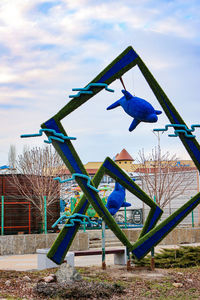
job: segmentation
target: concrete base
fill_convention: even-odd
[[[114,256],[114,264],[117,265],[126,265],[127,263],[127,257],[126,248],[125,246],[124,253],[115,253]]]
[[[51,268],[57,267],[60,265],[58,265],[51,260],[47,257],[47,252],[48,254],[49,249],[38,249],[36,250],[37,256],[37,269],[40,270]],[[72,267],[74,267],[74,253],[72,252],[68,252],[65,258],[66,262]]]

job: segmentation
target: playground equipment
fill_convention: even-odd
[[[91,181],[89,187],[87,178],[83,176],[77,176],[75,179],[82,191],[83,195],[75,209],[74,213],[85,215],[90,203],[99,215],[118,238],[127,248],[127,253],[132,252],[137,259],[141,259],[184,219],[200,202],[200,193],[198,193],[165,220],[156,226],[156,224],[162,214],[162,210],[122,169],[117,166],[113,160],[107,157]],[[142,60],[132,47],[127,47],[118,57],[90,82],[90,86],[86,85],[85,92],[79,94],[62,108],[57,114],[41,125],[42,129],[46,129],[55,130],[56,134],[62,134],[68,136],[61,123],[61,120],[75,110],[102,90],[106,86],[94,85],[97,83],[111,84],[115,79],[121,79],[122,75],[132,68],[137,65],[153,92],[175,130],[179,129],[178,136],[191,157],[199,171],[200,169],[200,147],[194,136],[188,136],[180,130],[180,125],[186,126],[182,118],[168,98]],[[97,191],[101,179],[105,173],[117,181],[151,208],[141,233],[137,241],[133,244],[129,241],[101,200]],[[51,138],[52,144],[61,156],[64,162],[72,174],[82,174],[86,176],[88,175],[79,157],[72,144],[70,139],[65,139],[61,141]],[[75,222],[73,226],[63,228],[48,253],[49,258],[58,264],[62,263],[67,252],[80,226],[80,222]],[[44,131],[48,138],[52,136],[52,132]],[[132,123],[131,130],[138,125]]]
[[[69,194],[69,196],[66,201],[62,200],[61,209],[61,216],[64,215],[72,215],[75,208],[78,204],[82,195],[80,187],[76,186],[78,187],[72,187],[67,191]],[[101,222],[99,218],[99,216],[92,206],[90,204],[86,212],[86,216],[90,218],[98,219],[98,224],[97,223],[89,223],[86,225],[90,226],[93,224],[95,225],[99,225]],[[107,202],[107,192],[108,192],[112,190],[112,188],[107,186],[102,186],[104,187],[99,187],[99,192],[101,195],[102,202],[103,202],[105,206]],[[60,220],[62,225],[63,222],[62,221],[64,220]],[[65,204],[62,203],[64,202]]]

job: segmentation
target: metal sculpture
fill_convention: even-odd
[[[200,203],[200,193],[197,194],[160,224],[155,226],[160,217],[163,212],[157,204],[145,194],[143,190],[121,169],[116,165],[114,161],[107,157],[91,182],[90,185],[97,189],[104,174],[107,174],[140,199],[145,203],[151,207],[150,211],[138,240],[133,244],[129,241],[103,203],[98,194],[97,190],[91,188],[88,184],[87,173],[77,153],[74,148],[70,139],[64,139],[60,141],[57,139],[52,139],[52,129],[57,134],[63,134],[66,138],[67,134],[61,124],[61,120],[94,96],[118,78],[122,81],[121,76],[133,67],[137,65],[142,73],[172,125],[177,124],[173,127],[179,129],[183,126],[186,126],[183,120],[177,111],[142,60],[132,47],[128,47],[109,65],[96,77],[90,82],[93,84],[104,84],[90,87],[93,93],[87,93],[89,84],[79,93],[55,115],[47,121],[40,125],[49,139],[51,136],[51,142],[62,158],[67,167],[72,174],[79,174],[75,179],[83,192],[83,195],[73,213],[84,215],[90,203],[99,215],[118,238],[137,259],[141,259],[170,232]],[[74,225],[69,227],[63,227],[47,256],[57,264],[61,264],[80,226],[80,222],[74,222]],[[194,136],[188,136],[183,132],[179,130],[178,136],[194,162],[199,171],[200,169],[200,147]],[[80,174],[85,175],[85,177],[81,177]]]

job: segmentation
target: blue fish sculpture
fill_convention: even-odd
[[[125,95],[108,107],[107,106],[107,110],[110,110],[119,106],[123,106],[122,107],[127,114],[134,118],[129,128],[129,131],[133,131],[140,122],[147,122],[152,123],[157,122],[158,118],[157,115],[161,114],[162,112],[158,110],[155,110],[151,104],[145,100],[144,99],[133,96],[127,91],[122,89],[122,93]]]
[[[127,202],[125,202],[125,188],[122,186],[117,182],[115,183],[115,187],[113,191],[108,197],[106,207],[109,211],[111,215],[115,215],[120,208],[122,207],[126,207],[131,206],[131,204]]]

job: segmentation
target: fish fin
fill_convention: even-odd
[[[109,110],[117,107],[120,106],[119,100],[118,100],[112,104],[108,107],[107,106],[107,110]]]
[[[127,202],[123,202],[122,206],[120,207],[127,207],[131,206],[131,204]]]
[[[130,132],[134,130],[141,121],[137,119],[133,119],[133,120],[129,128],[129,130]]]
[[[124,95],[126,99],[127,100],[129,100],[134,97],[127,91],[126,90],[122,90],[122,92]]]
[[[158,115],[162,114],[162,111],[158,110],[155,110],[156,115]]]

